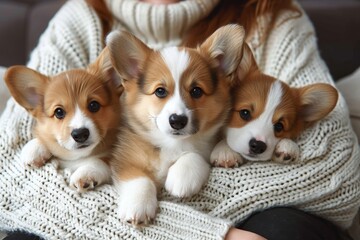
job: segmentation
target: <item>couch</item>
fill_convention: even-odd
[[[320,51],[322,56],[329,68],[331,74],[336,81],[349,75],[356,71],[360,65],[360,0],[298,0],[308,14],[314,25],[317,32]],[[48,22],[60,7],[64,4],[65,0],[0,0],[0,66],[6,67],[18,64],[26,64],[30,52],[36,45],[40,35],[46,27]],[[354,80],[360,90],[360,68],[356,73],[344,80],[338,83],[338,87],[344,94],[346,100],[355,104],[349,103],[353,122],[355,128],[360,134],[360,113],[359,106],[360,102],[359,97],[353,86]],[[358,217],[354,220],[354,225],[350,231],[356,240],[360,240],[360,221]],[[0,114],[7,97],[5,87],[1,82],[0,87]]]
[[[0,0],[0,31],[1,35],[0,42],[0,66],[4,66],[6,67],[17,64],[25,64],[27,61],[29,56],[29,52],[33,49],[36,44],[40,34],[43,32],[47,25],[49,20],[65,1],[63,0]]]

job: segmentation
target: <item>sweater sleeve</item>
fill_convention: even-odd
[[[10,230],[20,229],[38,234],[46,239],[223,239],[230,226],[230,221],[211,216],[203,213],[183,204],[166,201],[159,202],[159,212],[153,225],[140,229],[136,229],[126,223],[121,222],[117,215],[116,195],[111,185],[104,185],[89,193],[79,194],[68,187],[70,173],[66,171],[60,171],[53,161],[38,169],[25,169],[20,160],[21,147],[32,138],[32,126],[34,122],[25,110],[10,99],[0,119],[0,230]],[[67,2],[51,21],[48,27],[41,37],[38,45],[32,53],[28,66],[48,75],[52,75],[71,68],[82,68],[95,59],[103,47],[101,39],[102,34],[99,20],[94,12],[82,0],[75,0]]]

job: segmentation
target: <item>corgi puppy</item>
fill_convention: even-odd
[[[58,159],[61,168],[69,168],[72,173],[70,180],[70,186],[81,192],[91,189],[100,184],[108,182],[111,178],[111,171],[108,163],[112,146],[116,139],[117,131],[120,120],[120,95],[123,90],[119,80],[113,72],[108,50],[104,49],[96,61],[86,69],[77,69],[66,71],[54,76],[48,77],[24,66],[14,66],[8,69],[5,75],[5,81],[14,99],[36,119],[36,125],[34,131],[35,138],[28,142],[22,150],[20,158],[26,166],[35,167],[40,167],[53,157]]]
[[[210,168],[208,160],[212,149],[217,141],[217,137],[228,116],[231,106],[230,88],[242,55],[242,46],[244,38],[244,29],[237,25],[229,25],[218,30],[196,49],[181,47],[171,47],[158,51],[151,49],[134,36],[126,32],[113,32],[107,37],[107,41],[114,67],[120,75],[124,89],[124,110],[128,126],[121,130],[112,161],[113,181],[119,196],[118,209],[120,218],[136,225],[147,222],[155,217],[157,206],[157,192],[163,185],[170,194],[179,197],[188,197],[198,193],[208,179]]]
[[[299,136],[301,132],[326,116],[334,109],[338,99],[338,92],[334,87],[328,84],[322,83],[313,84],[297,88],[290,87],[285,83],[273,77],[263,74],[259,69],[249,47],[245,42],[243,58],[238,69],[238,83],[234,89],[233,93],[234,99],[233,109],[228,124],[224,140],[220,141],[214,149],[211,155],[211,163],[216,166],[228,167],[232,167],[242,163],[244,159],[251,161],[262,161],[272,159],[277,162],[289,163],[297,160],[299,153],[298,146],[291,140]]]

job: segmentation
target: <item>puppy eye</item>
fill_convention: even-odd
[[[100,108],[100,104],[96,101],[91,101],[88,106],[89,111],[92,112],[98,112]]]
[[[249,110],[245,109],[241,110],[240,109],[239,115],[240,113],[240,117],[244,120],[247,121],[251,119],[251,114]]]
[[[167,96],[167,92],[164,88],[160,87],[155,90],[155,95],[159,98],[165,98]]]
[[[283,131],[284,127],[282,123],[280,122],[276,122],[278,123],[274,124],[274,130],[275,132],[279,132]]]
[[[203,94],[203,90],[199,87],[194,87],[190,92],[191,97],[196,99],[200,98]]]
[[[57,119],[61,119],[65,118],[66,112],[61,108],[56,108],[54,112],[54,114]]]

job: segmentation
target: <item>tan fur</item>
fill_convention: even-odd
[[[112,79],[112,68],[107,49],[105,49],[95,63],[91,64],[86,70],[78,69],[67,71],[54,76],[48,77],[23,66],[15,66],[10,68],[7,72],[5,78],[6,83],[14,99],[34,116],[37,122],[35,129],[35,135],[49,150],[54,155],[60,158],[66,158],[70,151],[65,149],[58,144],[54,136],[60,132],[63,139],[69,137],[71,129],[67,128],[68,123],[74,115],[76,105],[80,106],[81,110],[90,118],[93,120],[100,133],[102,141],[93,151],[93,155],[99,154],[109,150],[116,138],[116,134],[120,119],[120,108],[119,97],[122,91],[122,86],[116,86]],[[95,100],[101,104],[100,110],[95,113],[91,112],[87,109],[88,103]],[[66,112],[66,116],[63,120],[57,119],[54,115],[54,110],[59,107],[63,108]],[[29,93],[35,93],[37,92],[30,97]],[[104,161],[109,161],[105,156]]]
[[[155,147],[147,141],[141,136],[137,134],[126,128],[123,127],[118,139],[118,144],[114,151],[115,161],[112,161],[112,166],[114,170],[115,177],[124,181],[130,180],[138,177],[147,176],[155,182],[158,187],[159,185],[159,180],[155,176],[155,170],[159,163],[159,149]],[[132,119],[127,119],[130,121]]]
[[[322,83],[314,84],[299,88],[292,88],[281,81],[283,93],[282,100],[276,110],[272,120],[273,124],[280,122],[284,125],[284,131],[274,134],[279,138],[295,138],[304,130],[330,113],[334,108],[337,102],[338,96],[337,90],[329,84]],[[240,118],[239,111],[243,109],[247,109],[251,111],[252,119],[256,119],[263,111],[266,103],[266,99],[271,86],[277,79],[262,73],[257,66],[255,59],[249,47],[245,43],[243,57],[237,71],[238,75],[238,84],[235,88],[234,92],[234,105],[228,126],[234,128],[241,128],[249,122]]]
[[[111,41],[109,46],[114,66],[122,78],[125,91],[125,103],[127,122],[136,134],[126,130],[121,136],[115,155],[114,167],[120,179],[130,176],[137,177],[146,174],[153,178],[159,156],[159,150],[149,142],[146,132],[152,128],[150,118],[158,114],[166,103],[166,99],[160,99],[153,94],[156,88],[162,86],[167,88],[169,97],[173,94],[174,88],[171,74],[161,57],[159,53],[151,50],[129,33],[123,32],[117,41]],[[202,44],[198,49],[186,49],[191,57],[189,67],[183,74],[181,87],[186,105],[196,113],[196,117],[199,121],[199,131],[204,132],[214,125],[225,121],[230,105],[229,91],[230,81],[226,81],[227,76],[234,72],[237,65],[225,66],[227,72],[213,71],[219,80],[217,87],[212,84],[209,69],[221,68],[218,57],[223,56],[225,50],[217,49],[220,44],[228,47],[229,43],[222,44],[226,41],[238,41],[240,46],[245,36],[242,28],[237,31],[232,31],[239,26],[230,26],[234,29],[225,28],[221,29]],[[192,99],[188,93],[193,86],[199,86],[204,92],[204,96],[200,99]],[[232,55],[230,60],[224,64],[230,64],[240,61],[241,51],[225,49]],[[134,144],[129,144],[121,140],[123,136],[126,139],[133,139]],[[144,78],[143,88],[140,88],[139,78]],[[131,59],[124,59],[127,54],[119,54],[126,52]],[[138,67],[134,68],[134,61]],[[127,171],[126,175],[121,173]]]
[[[127,32],[118,32],[111,35],[107,42],[114,66],[123,80],[124,90],[124,96],[123,100],[126,118],[127,126],[122,129],[112,163],[112,167],[114,174],[114,181],[124,182],[145,176],[152,180],[158,188],[163,185],[166,176],[162,175],[161,154],[163,147],[167,148],[166,144],[160,146],[153,143],[152,131],[157,130],[153,120],[162,110],[169,99],[175,94],[175,82],[172,75],[160,53],[147,47],[139,40]],[[221,29],[212,36],[196,49],[184,48],[178,48],[178,51],[186,51],[189,56],[190,61],[186,69],[182,72],[179,85],[180,89],[181,100],[192,113],[193,132],[186,137],[191,142],[201,141],[208,143],[201,147],[208,150],[207,159],[211,150],[211,145],[215,144],[217,134],[227,118],[231,105],[230,88],[236,72],[236,68],[240,61],[244,32],[242,27],[232,25]],[[202,89],[203,95],[199,98],[193,98],[190,93],[196,86]],[[160,98],[155,95],[155,90],[160,87],[166,89],[167,97]],[[209,139],[202,139],[203,134],[208,134],[216,129],[215,133],[211,135]],[[165,159],[173,163],[178,159]],[[183,147],[178,145],[176,151]]]
[[[218,142],[213,151],[210,157],[211,163],[216,166],[229,167],[233,167],[243,163],[244,159],[251,161],[261,161],[272,160],[279,163],[291,163],[297,161],[299,157],[299,148],[296,143],[291,140],[295,138],[308,127],[325,117],[334,109],[338,99],[338,93],[336,89],[329,84],[320,83],[314,84],[299,88],[292,88],[285,83],[261,72],[249,47],[244,43],[243,55],[237,70],[237,80],[234,81],[234,86],[232,90],[233,102],[233,108],[231,112],[226,133],[226,138]]]

